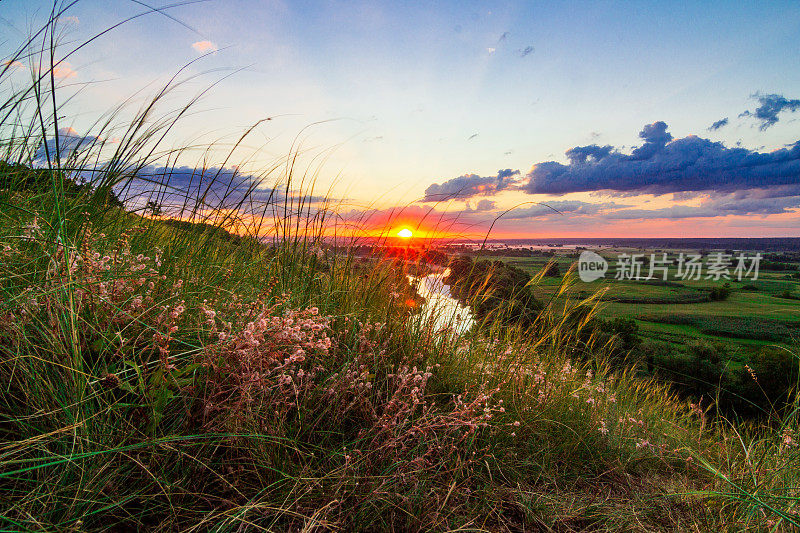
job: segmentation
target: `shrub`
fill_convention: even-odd
[[[722,287],[713,287],[710,291],[709,296],[712,301],[721,301],[726,300],[729,296],[731,291],[729,283],[725,283]]]

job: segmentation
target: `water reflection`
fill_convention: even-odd
[[[421,297],[425,298],[426,302],[422,307],[422,317],[432,317],[437,327],[442,328],[450,327],[454,332],[463,333],[470,329],[474,321],[470,309],[451,296],[449,287],[442,280],[450,274],[450,268],[421,277],[408,276],[409,280]]]

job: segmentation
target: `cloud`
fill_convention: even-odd
[[[589,160],[599,161],[610,154],[613,150],[612,146],[608,145],[601,147],[595,144],[587,146],[573,148],[564,153],[572,164],[585,164]]]
[[[58,18],[58,22],[62,22],[68,24],[78,25],[80,22],[78,17],[76,16],[63,16],[65,17],[60,17]]]
[[[660,194],[690,191],[726,191],[795,184],[800,178],[800,141],[781,149],[766,153],[739,148],[727,148],[724,144],[692,135],[674,141],[664,122],[655,122],[644,127],[639,135],[645,142],[642,146],[634,148],[629,155],[610,146],[592,145],[572,148],[565,153],[571,161],[566,165],[553,161],[547,161],[535,164],[527,175],[527,182],[520,188],[531,194],[562,194],[571,192],[612,191],[618,193]]]
[[[16,69],[24,69],[25,65],[19,61],[15,60],[7,60],[2,63],[4,67]]]
[[[712,125],[707,129],[710,131],[715,131],[727,125],[728,125],[729,121],[727,117],[724,118],[716,121],[712,123]]]
[[[150,188],[161,187],[170,194],[183,198],[205,197],[205,201],[213,205],[220,201],[237,203],[244,199],[257,203],[268,201],[282,201],[286,198],[285,187],[273,184],[264,176],[253,175],[242,171],[238,168],[213,167],[197,168],[186,166],[165,167],[157,166],[147,166],[137,171],[136,177],[139,181],[148,183]],[[306,199],[310,202],[323,202],[326,198],[319,196],[310,196]]]
[[[691,200],[698,197],[702,195],[703,193],[695,191],[681,191],[677,192],[674,192],[672,196],[672,201],[684,201]]]
[[[496,52],[496,48],[492,47],[488,47],[487,50],[490,55],[494,54]]]
[[[469,200],[468,202],[467,200],[465,209],[461,212],[470,213],[483,213],[490,212],[495,210],[497,206],[495,201],[487,199],[483,199],[478,201],[475,207],[473,208]]]
[[[195,42],[191,45],[193,49],[197,52],[201,54],[209,53],[209,52],[213,53],[219,50],[218,46],[214,43],[207,40]]]
[[[479,212],[486,211],[491,211],[495,209],[496,205],[494,201],[486,199],[481,199],[477,204],[475,210]]]
[[[470,135],[467,140],[471,140],[477,137],[478,135],[478,133],[476,133],[471,135]]]
[[[746,110],[738,116],[743,117],[754,117],[761,122],[759,128],[762,132],[778,122],[778,114],[784,111],[794,112],[800,109],[800,99],[794,99],[790,100],[781,95],[775,94],[763,94],[757,93],[751,96],[757,99],[760,105],[753,112]]]
[[[466,199],[476,196],[494,194],[516,184],[517,180],[515,177],[520,175],[520,170],[504,169],[499,171],[496,176],[483,177],[475,174],[466,174],[446,181],[440,184],[432,184],[425,191],[425,195],[422,202],[436,202],[457,199]]]
[[[595,203],[589,203],[577,200],[561,200],[559,201],[551,201],[525,207],[515,209],[504,215],[503,219],[518,219],[537,218],[568,215],[572,216],[585,215],[596,215],[607,211],[614,208],[627,207],[626,205],[618,204],[613,202]]]
[[[198,168],[187,166],[164,167],[152,165],[128,171],[129,179],[114,188],[129,209],[143,209],[148,199],[158,203],[165,214],[172,217],[183,218],[196,215],[238,226],[251,226],[248,231],[259,226],[259,232],[266,231],[275,219],[281,219],[287,216],[314,216],[342,201],[324,196],[315,196],[303,191],[290,190],[267,175],[254,175],[241,171],[237,168],[214,167]]]
[[[77,131],[70,127],[64,127],[58,129],[58,151],[55,137],[48,139],[40,144],[34,154],[34,158],[39,164],[46,165],[48,153],[49,154],[51,163],[55,164],[57,152],[62,161],[71,156],[74,152],[89,148],[97,142],[99,138],[92,136],[80,136]]]
[[[709,218],[734,215],[739,216],[763,216],[789,213],[800,208],[800,196],[789,196],[778,198],[764,198],[755,197],[740,199],[714,199],[702,202],[699,206],[691,206],[679,205],[652,210],[640,209],[629,209],[610,212],[604,216],[608,219],[673,219],[696,218]]]
[[[518,50],[519,55],[523,58],[529,55],[535,51],[534,47],[529,45],[522,49]]]
[[[71,64],[65,61],[61,61],[53,66],[53,74],[55,78],[63,79],[68,78],[73,78],[77,76],[77,72],[73,70]]]
[[[672,135],[666,131],[668,127],[666,123],[662,121],[658,121],[651,124],[646,124],[639,133],[639,137],[645,140],[645,142],[649,144],[660,145],[662,146],[674,139]]]

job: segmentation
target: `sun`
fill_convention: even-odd
[[[401,238],[407,239],[412,237],[413,235],[412,231],[408,228],[404,228],[399,231],[398,230],[397,236]]]

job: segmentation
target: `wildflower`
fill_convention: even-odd
[[[752,379],[756,382],[758,382],[757,376],[755,372],[749,365],[745,364],[745,368],[750,375]]]
[[[41,235],[41,229],[38,223],[38,217],[34,217],[33,221],[29,224],[24,227],[23,236],[23,241],[33,241]]]

